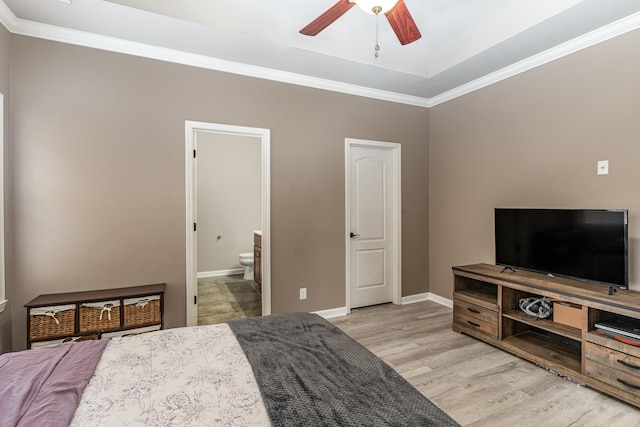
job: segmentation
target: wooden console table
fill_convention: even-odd
[[[454,304],[453,327],[454,332],[467,334],[530,361],[636,406],[640,408],[640,348],[596,333],[595,324],[602,321],[627,320],[640,322],[640,292],[618,289],[610,296],[608,286],[600,285],[524,271],[502,271],[502,267],[485,264],[467,265],[453,268],[454,280],[453,300]],[[555,321],[560,319],[542,319],[530,316],[518,308],[519,299],[528,297],[545,297],[553,301],[555,305],[561,302],[569,304],[576,310],[577,323],[573,326]]]
[[[163,329],[164,295],[167,284],[156,284],[123,288],[40,295],[26,304],[27,312],[27,348],[47,345],[56,345],[64,342],[141,333],[154,330]]]

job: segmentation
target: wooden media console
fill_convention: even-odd
[[[453,327],[454,332],[467,334],[551,370],[640,408],[640,347],[596,332],[595,323],[620,320],[640,323],[640,292],[618,289],[611,293],[607,286],[519,270],[505,270],[499,266],[483,264],[453,267],[454,281],[453,300],[454,304]],[[541,319],[523,312],[519,307],[519,300],[527,297],[544,297],[552,302],[562,316]],[[565,313],[575,319],[565,319]]]

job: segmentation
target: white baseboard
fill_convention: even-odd
[[[450,308],[453,308],[453,301],[449,299],[445,298],[433,293],[429,293],[429,300]]]
[[[197,274],[197,278],[204,278],[224,276],[237,275],[245,273],[243,268],[235,268],[237,269],[220,270],[216,271],[198,272]]]
[[[429,300],[429,293],[419,293],[421,294],[416,294],[404,297],[402,297],[401,301],[401,305],[403,305],[415,303]]]
[[[313,313],[317,314],[326,319],[335,317],[344,316],[348,314],[347,308],[346,306],[344,307],[335,308],[331,309],[321,310],[313,312]]]
[[[451,308],[453,308],[453,301],[433,293],[427,292],[429,293],[423,293],[402,297],[402,305],[420,302],[427,301],[432,301],[444,306]]]
[[[432,301],[449,308],[453,308],[453,304],[452,300],[442,297],[432,293],[422,293],[418,294],[402,297],[401,302],[402,305],[426,301]],[[326,319],[334,317],[344,316],[348,314],[347,306],[336,308],[316,311],[312,313],[317,314]]]

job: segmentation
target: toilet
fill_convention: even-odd
[[[254,255],[252,251],[248,253],[243,253],[239,254],[239,261],[240,265],[244,267],[244,280],[249,280],[253,279],[254,265]]]

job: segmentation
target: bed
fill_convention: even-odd
[[[227,324],[171,329],[127,337],[82,342],[0,355],[0,425],[97,426],[336,426],[458,426],[456,422],[434,405],[384,362],[330,323],[315,314],[291,313],[231,321]]]

